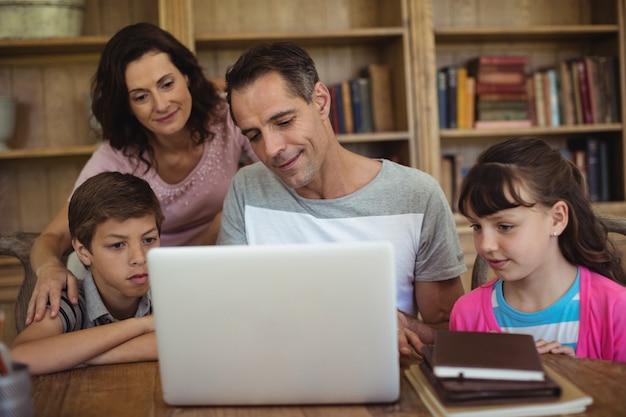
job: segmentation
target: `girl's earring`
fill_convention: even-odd
[[[557,237],[557,233],[555,230],[552,235],[553,237]]]

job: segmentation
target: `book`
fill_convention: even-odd
[[[589,107],[591,123],[599,123],[602,116],[603,110],[601,107],[605,105],[600,96],[602,89],[600,86],[601,81],[599,78],[599,73],[596,58],[595,56],[585,56],[583,60],[585,68],[587,83],[587,88],[589,96]]]
[[[344,106],[343,94],[342,87],[340,83],[333,85],[336,112],[337,124],[337,131],[340,135],[346,133],[345,123]],[[333,96],[331,92],[331,101]]]
[[[590,137],[585,140],[586,148],[587,182],[590,200],[596,202],[600,201],[600,177],[599,154],[600,150],[599,147],[600,140],[595,137]]]
[[[369,64],[365,71],[365,75],[370,79],[373,125],[375,132],[395,131],[394,113],[392,95],[391,72],[391,66],[384,64]]]
[[[356,79],[350,79],[348,81],[351,99],[351,105],[352,109],[354,133],[363,133],[362,128],[362,109],[361,90]]]
[[[468,76],[466,82],[466,119],[468,128],[472,128],[475,120],[476,120],[476,102],[475,85],[476,81],[474,77]]]
[[[447,96],[447,73],[443,69],[437,70],[437,89],[439,124],[439,129],[447,129],[448,125]]]
[[[374,131],[373,124],[372,114],[371,91],[370,79],[364,77],[360,77],[355,80],[358,85],[361,102],[360,110],[360,114],[361,124],[359,133],[369,133]]]
[[[333,131],[337,134],[341,133],[341,116],[340,115],[342,104],[339,103],[338,92],[339,87],[338,84],[332,84],[329,88],[331,99],[331,114],[330,114]]]
[[[472,332],[466,331],[454,331],[438,330],[435,335],[434,348],[432,358],[433,373],[440,378],[460,378],[506,380],[529,381],[542,381],[545,377],[544,370],[532,336],[525,334]]]
[[[518,417],[572,414],[584,412],[588,406],[593,403],[593,398],[579,388],[552,368],[546,366],[546,372],[561,388],[561,394],[559,398],[552,401],[482,405],[471,405],[455,406],[443,404],[433,388],[424,375],[419,365],[412,365],[405,371],[405,375],[433,417]]]
[[[449,154],[443,154],[441,157],[440,168],[441,172],[440,177],[440,184],[449,203],[453,211],[456,210],[456,204],[462,179],[461,174],[461,155],[458,153],[451,153]]]
[[[454,129],[458,128],[458,118],[457,114],[458,106],[458,89],[457,66],[450,66],[445,68],[447,85],[446,84],[447,96],[447,119],[448,123],[447,128]]]
[[[475,121],[474,126],[477,129],[501,129],[522,128],[531,127],[532,123],[530,119],[523,120],[479,120]]]
[[[573,94],[571,71],[567,61],[559,61],[559,73],[560,82],[559,87],[559,100],[561,108],[561,113],[562,117],[561,120],[563,125],[572,125],[576,124],[575,111],[575,104]]]
[[[531,121],[532,125],[537,125],[537,115],[536,110],[535,95],[534,78],[531,76],[527,76],[526,80],[526,84],[527,94],[525,98],[527,105],[529,114],[529,118]]]
[[[584,122],[582,106],[579,75],[577,67],[577,60],[569,60],[568,64],[570,68],[570,72],[572,81],[572,85],[574,105],[575,124],[583,124]]]
[[[534,98],[535,100],[536,121],[536,125],[542,127],[547,126],[545,106],[544,89],[544,82],[542,74],[539,70],[533,73]]]
[[[594,123],[592,111],[591,106],[591,99],[589,91],[589,84],[587,70],[584,59],[581,59],[574,61],[575,70],[577,71],[578,79],[578,85],[580,93],[580,98],[582,113],[582,120],[583,124],[592,124]]]
[[[618,91],[616,77],[616,58],[612,56],[602,56],[600,60],[601,71],[603,75],[604,81],[605,94],[607,105],[607,113],[605,116],[604,122],[609,123],[614,123],[618,121]]]
[[[546,71],[546,75],[548,87],[548,94],[547,94],[550,111],[549,114],[550,114],[549,125],[553,127],[557,127],[561,124],[560,119],[560,113],[558,91],[558,83],[557,74],[554,69],[549,69]]]
[[[609,153],[607,141],[603,140],[599,144],[599,156],[600,178],[600,201],[610,201],[610,191],[609,158]]]
[[[467,114],[467,80],[468,76],[467,69],[463,67],[459,67],[457,70],[457,128],[462,129],[469,128],[468,124],[466,120]]]
[[[525,75],[523,71],[519,70],[512,71],[500,70],[487,70],[483,67],[481,67],[478,73],[477,78],[478,82],[486,83],[503,84],[519,84],[525,81]]]
[[[350,82],[347,80],[345,80],[340,83],[341,89],[341,95],[343,102],[343,118],[345,130],[343,133],[350,134],[354,133],[354,120],[350,87]]]
[[[511,381],[476,379],[458,378],[438,378],[433,374],[431,365],[432,357],[432,344],[422,347],[423,360],[419,365],[424,375],[436,392],[441,402],[448,405],[472,405],[499,404],[511,402],[518,402],[545,401],[557,399],[561,394],[561,388],[546,372],[546,378],[542,381]]]
[[[506,84],[486,83],[476,82],[476,94],[495,94],[493,93],[502,94],[526,94],[526,87],[525,83],[517,84]]]
[[[511,66],[524,67],[528,64],[529,60],[528,55],[511,55],[489,54],[483,54],[473,60],[480,66],[500,66],[498,67]]]

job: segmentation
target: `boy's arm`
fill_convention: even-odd
[[[138,362],[145,361],[153,361],[158,359],[158,354],[156,344],[156,335],[154,331],[138,336],[127,341],[99,355],[92,358],[87,361],[87,365],[100,365],[118,363]]]
[[[153,317],[149,316],[138,318],[132,318],[109,324],[67,333],[63,333],[63,327],[60,317],[50,318],[50,309],[47,309],[43,320],[32,324],[19,334],[12,345],[11,352],[13,360],[27,364],[31,374],[35,375],[66,370],[85,364],[88,360],[136,337],[154,331]]]

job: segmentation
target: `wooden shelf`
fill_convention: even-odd
[[[434,33],[436,42],[479,42],[484,41],[495,42],[493,41],[503,42],[522,41],[520,42],[559,40],[570,40],[574,41],[589,40],[615,36],[620,31],[617,25],[553,25],[547,26],[505,27],[457,27],[435,28]]]
[[[61,147],[45,148],[13,149],[4,151],[0,151],[0,160],[22,160],[29,159],[52,158],[83,156],[89,156],[96,150],[99,145],[84,145],[80,146]]]
[[[24,55],[55,54],[71,54],[98,53],[102,51],[109,37],[105,36],[81,36],[79,37],[51,38],[6,39],[0,39],[0,56],[5,56],[9,55],[16,56]]]
[[[396,141],[402,140],[404,141],[408,140],[410,136],[409,132],[382,132],[378,133],[356,134],[347,134],[337,135],[339,142],[344,143],[364,143]]]
[[[360,44],[375,45],[388,42],[404,35],[406,30],[401,27],[387,27],[383,28],[373,28],[317,32],[268,32],[246,33],[200,33],[195,35],[196,48],[243,48],[248,47],[255,43],[283,41],[287,39],[304,46],[325,45],[333,45],[340,46]]]
[[[549,127],[537,127],[506,129],[444,129],[440,130],[440,137],[442,140],[454,138],[485,138],[519,136],[543,136],[573,134],[579,134],[603,132],[619,132],[623,129],[622,124],[617,123],[613,124],[574,125],[567,126]]]

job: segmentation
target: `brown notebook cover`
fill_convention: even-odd
[[[421,349],[425,360],[419,364],[420,369],[439,397],[442,403],[450,405],[468,405],[501,404],[516,402],[528,402],[545,401],[557,399],[561,394],[561,388],[548,374],[543,381],[510,381],[460,378],[439,378],[434,375],[430,363],[432,359],[432,346],[425,346]]]
[[[533,336],[524,334],[472,332],[440,330],[436,333],[431,364],[434,374],[438,377],[481,379],[543,381],[545,374],[539,354],[536,349]]]

